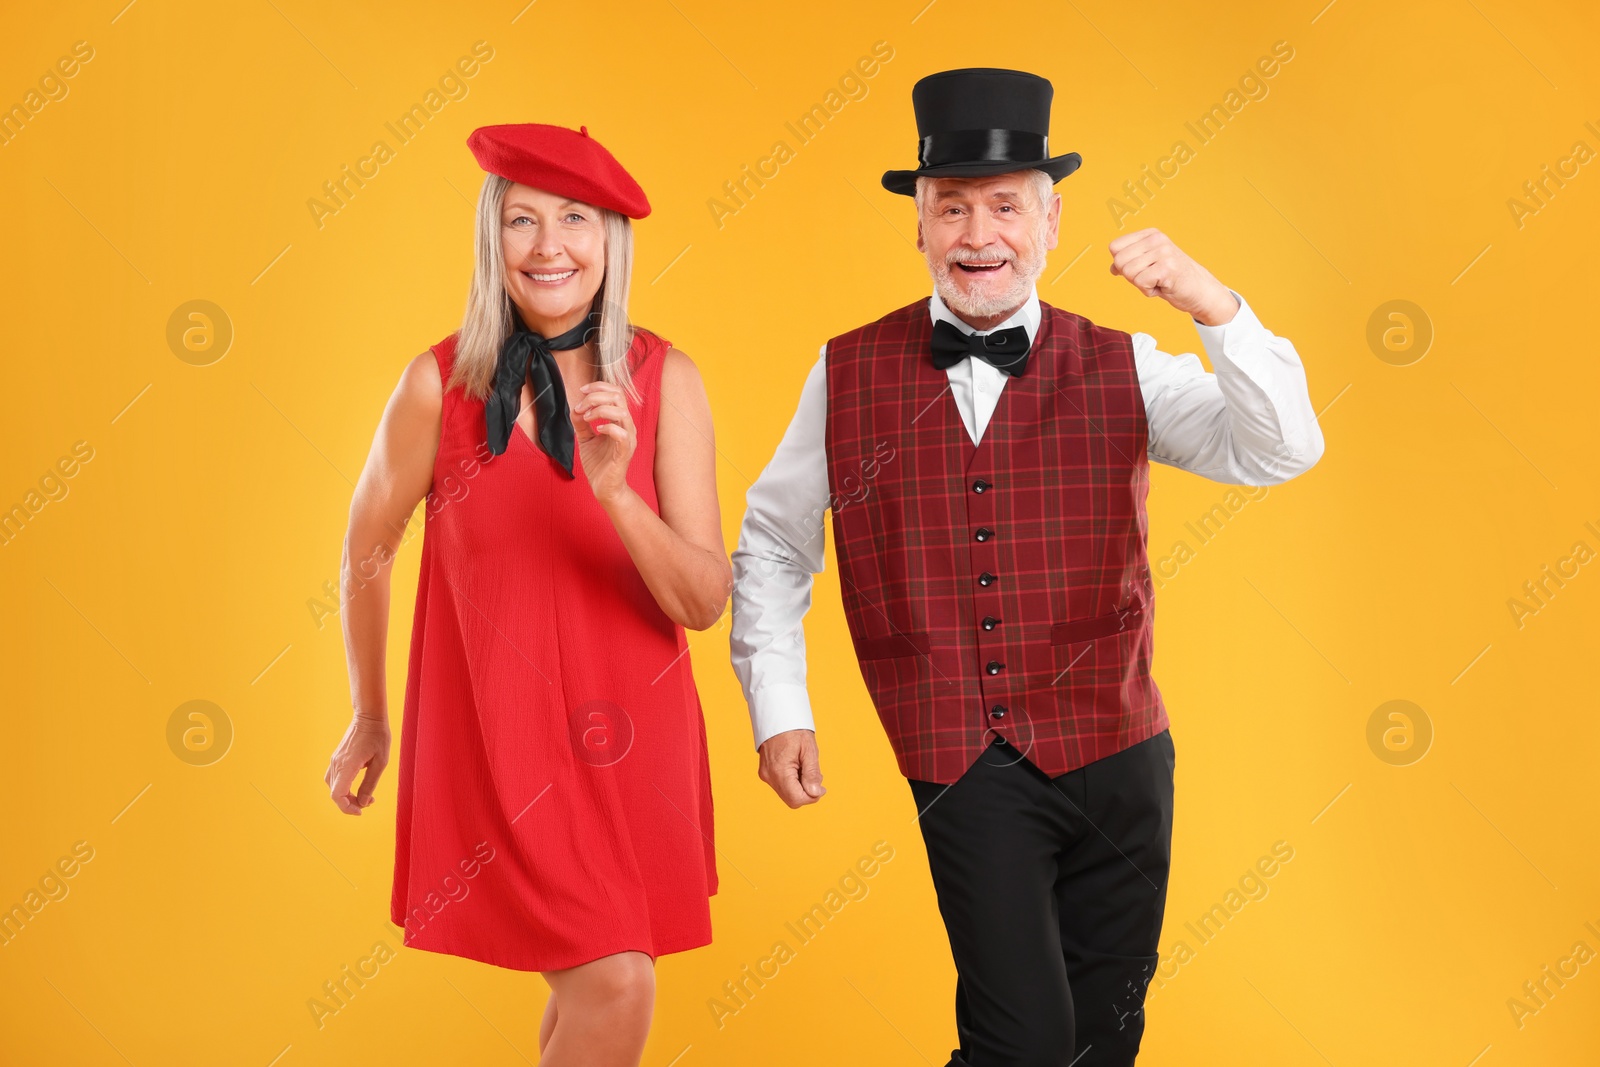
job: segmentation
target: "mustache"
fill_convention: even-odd
[[[975,250],[957,247],[950,250],[945,257],[946,266],[959,263],[978,264],[995,264],[1013,261],[1017,258],[1016,253],[1008,249],[1000,248]]]

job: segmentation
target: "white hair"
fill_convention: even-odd
[[[504,198],[513,181],[492,173],[485,176],[477,207],[475,231],[475,262],[464,319],[458,335],[455,361],[446,389],[460,383],[469,395],[482,398],[490,392],[501,346],[514,329],[513,306],[508,290],[499,222]],[[597,342],[598,379],[616,384],[633,401],[640,399],[632,380],[628,356],[635,333],[627,312],[633,254],[633,233],[629,217],[610,209],[599,208],[604,230],[604,275],[590,308],[600,314]]]

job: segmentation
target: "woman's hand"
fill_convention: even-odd
[[[356,713],[332,756],[324,781],[330,788],[331,796],[345,814],[358,815],[373,802],[373,794],[377,781],[388,762],[391,739],[387,717],[367,717]],[[349,789],[361,768],[366,768],[358,793],[352,796]]]
[[[635,426],[626,398],[616,384],[597,380],[580,387],[581,398],[572,407],[572,412],[580,421],[575,424],[575,436],[584,472],[597,499],[603,504],[612,502],[628,492],[626,473],[637,442]]]
[[[716,489],[717,458],[710,407],[698,370],[686,354],[668,347],[662,361],[653,468],[655,504],[619,480],[623,491],[601,504],[639,574],[662,611],[677,624],[700,631],[713,627],[726,610],[731,584],[730,565],[724,545]],[[588,393],[606,392],[618,414],[621,395],[614,387],[596,384]],[[627,423],[630,452],[634,434],[631,420]],[[597,434],[595,444],[612,445]]]

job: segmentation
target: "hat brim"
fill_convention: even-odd
[[[903,195],[914,196],[917,177],[981,177],[1032,169],[1043,170],[1055,182],[1073,173],[1081,164],[1081,156],[1075,152],[1035,162],[994,161],[946,164],[914,170],[892,170],[884,173],[880,182],[886,190]]]

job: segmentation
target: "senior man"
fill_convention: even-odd
[[[1052,187],[1081,164],[1078,153],[1049,156],[1050,82],[1026,72],[979,68],[934,73],[913,86],[919,169],[884,173],[884,187],[916,198],[918,240],[934,282],[932,294],[825,343],[775,455],[751,489],[734,563],[732,659],[750,709],[762,778],[793,808],[825,794],[805,680],[804,614],[824,558],[824,514],[831,508],[844,611],[863,679],[913,795],[957,975],[955,1065],[1132,1065],[1144,1030],[1143,995],[1156,965],[1169,868],[1175,754],[1163,700],[1152,676],[1153,587],[1146,550],[1149,459],[1225,483],[1280,484],[1314,465],[1324,446],[1295,348],[1263,327],[1247,303],[1155,229],[1119,236],[1109,244],[1112,272],[1191,316],[1214,367],[1159,351],[1152,336],[1116,331],[1040,301],[1034,286],[1057,239],[1061,201]]]

